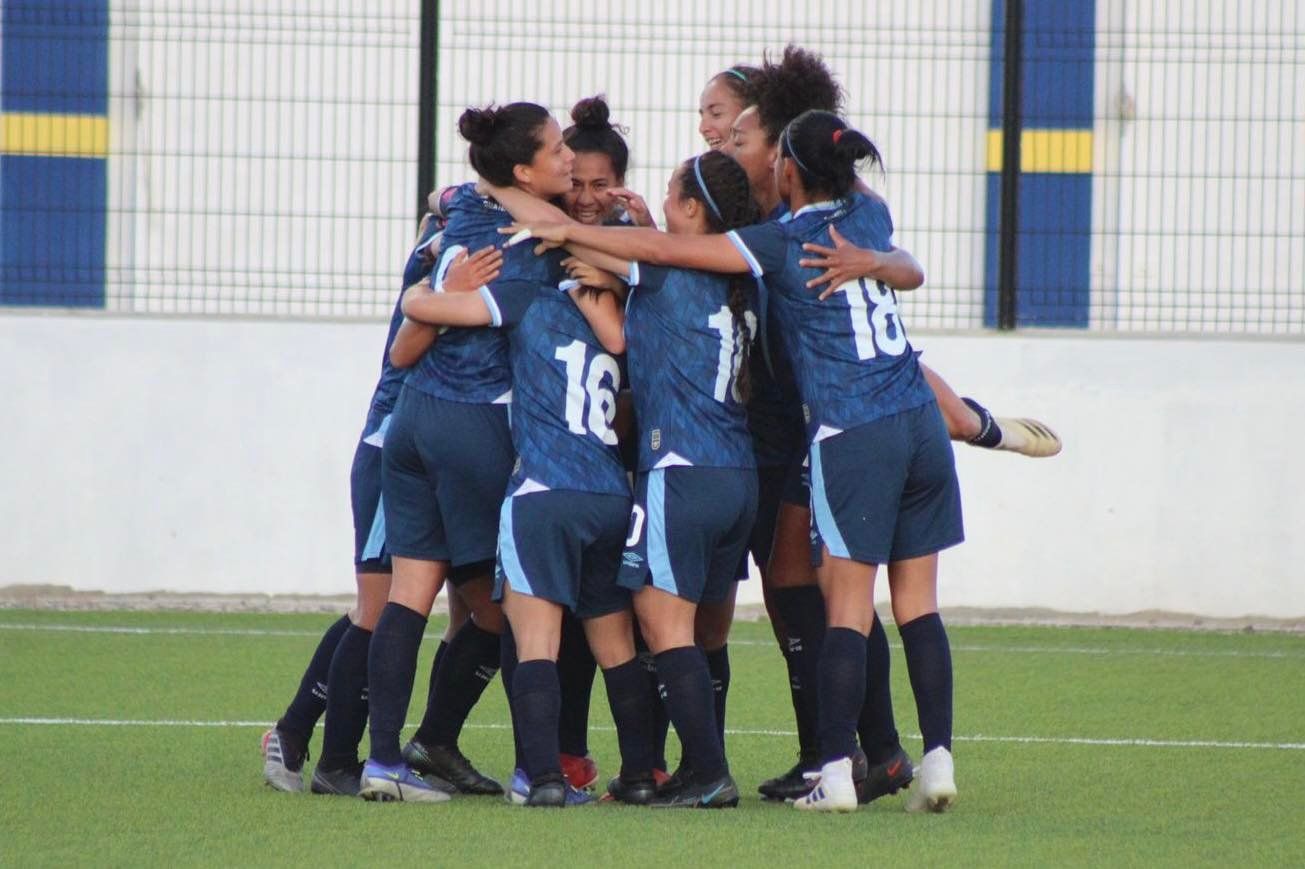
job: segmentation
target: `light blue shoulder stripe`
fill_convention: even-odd
[[[735,230],[726,233],[727,237],[740,253],[743,257],[751,270],[753,276],[759,278],[763,277],[764,272],[759,262]]]
[[[501,327],[503,322],[501,312],[492,294],[487,287],[481,286],[478,290],[478,292],[488,308],[491,315],[491,324],[495,327]]]

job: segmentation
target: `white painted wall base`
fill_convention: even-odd
[[[0,393],[6,423],[0,431],[0,536],[8,555],[0,584],[37,583],[106,591],[340,593],[352,590],[348,470],[384,341],[384,323],[155,319],[6,313],[0,316]],[[1305,617],[1305,462],[1300,462],[1295,435],[1305,429],[1305,344],[1298,342],[1113,338],[1067,333],[1044,335],[915,335],[927,361],[962,393],[979,396],[998,413],[1033,415],[1050,423],[1067,442],[1063,455],[1038,461],[957,446],[969,541],[943,556],[941,594],[944,605],[1122,613],[1154,609],[1210,616]]]

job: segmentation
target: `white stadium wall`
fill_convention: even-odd
[[[348,593],[352,587],[348,469],[377,366],[383,324],[29,315],[0,317],[0,370],[5,373],[6,424],[0,453],[0,521],[8,557],[0,583],[56,584],[114,592]],[[1115,613],[1162,610],[1210,616],[1305,617],[1305,463],[1294,460],[1305,421],[1305,347],[1298,343],[1237,339],[1164,340],[1060,334],[916,334],[928,362],[1002,411],[1034,414],[1054,422],[1067,444],[1062,456],[1040,461],[957,446],[969,541],[942,557],[942,602],[948,606],[1049,608],[1065,611]],[[757,583],[749,583],[744,598],[757,599]]]

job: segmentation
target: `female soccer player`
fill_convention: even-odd
[[[630,801],[647,801],[652,795],[648,698],[634,650],[628,594],[615,583],[629,515],[629,490],[612,425],[620,373],[613,355],[624,351],[622,300],[613,294],[567,287],[555,257],[542,268],[525,252],[509,258],[504,278],[472,298],[417,292],[404,301],[405,314],[426,323],[463,326],[489,325],[506,329],[510,337],[515,409],[511,430],[519,459],[502,506],[496,591],[511,624],[518,659],[511,685],[513,715],[531,782],[527,806],[563,806],[570,802],[559,760],[558,729],[562,696],[556,667],[564,607],[581,617],[595,657],[603,668],[622,751],[622,778]],[[471,163],[487,181],[541,199],[558,194],[557,183],[570,187],[571,154],[556,123],[539,106],[516,104],[501,109],[469,110],[460,119],[460,130],[471,143]],[[487,217],[505,226],[509,219],[490,200],[478,200]]]
[[[349,614],[331,626],[322,639],[300,683],[299,691],[281,719],[263,736],[264,778],[274,788],[295,792],[303,790],[303,763],[314,724],[324,711],[326,719],[322,753],[311,781],[314,793],[357,795],[360,766],[356,751],[366,723],[366,663],[371,634],[384,603],[390,584],[390,557],[384,549],[384,523],[380,503],[380,447],[408,362],[390,360],[393,352],[414,361],[436,340],[435,329],[406,322],[396,301],[382,359],[381,376],[373,392],[365,425],[355,452],[350,477],[351,501],[355,533],[354,558],[357,600]],[[495,248],[485,248],[469,260],[465,255],[450,269],[446,287],[451,290],[470,290],[496,277],[502,257]],[[436,243],[444,222],[436,204],[422,220],[404,271],[403,288],[422,278],[429,247]],[[451,602],[451,616],[466,619],[461,605]]]
[[[401,391],[384,447],[383,490],[387,513],[387,543],[393,556],[394,576],[388,603],[378,623],[369,660],[372,753],[363,771],[362,794],[370,798],[438,801],[447,798],[447,790],[418,773],[433,772],[437,778],[448,778],[445,769],[461,773],[461,781],[452,781],[462,792],[501,793],[500,786],[476,772],[454,746],[432,746],[417,735],[404,752],[399,750],[399,733],[411,693],[417,651],[431,605],[445,579],[469,578],[458,590],[472,589],[473,618],[454,638],[455,645],[472,628],[471,659],[481,661],[478,671],[491,673],[497,670],[502,612],[491,599],[493,561],[497,545],[498,513],[515,458],[508,426],[511,379],[506,338],[500,330],[463,326],[446,332],[409,375]],[[496,223],[469,189],[453,201],[432,286],[438,286],[449,263],[460,251],[497,243]],[[525,153],[518,161],[545,184],[549,197],[570,189],[570,154],[558,137],[554,150]],[[536,107],[515,103],[504,119],[532,125]],[[457,712],[471,708],[464,701]]]
[[[723,602],[732,592],[755,512],[756,474],[744,407],[747,390],[746,360],[756,327],[753,282],[679,269],[664,270],[641,263],[621,263],[618,271],[627,273],[631,288],[626,327],[633,392],[640,427],[639,466],[635,504],[620,582],[635,591],[635,609],[644,635],[654,653],[670,714],[685,751],[684,768],[659,790],[653,806],[736,806],[739,794],[727,766],[717,720],[717,705],[704,653],[695,643],[695,615],[700,604]],[[726,155],[710,151],[681,165],[669,182],[665,208],[669,236],[650,230],[640,231],[675,239],[724,232],[756,222],[759,216],[741,167]]]
[[[937,552],[962,540],[958,487],[947,432],[897,316],[895,295],[880,285],[860,281],[827,304],[807,284],[817,273],[799,266],[803,243],[825,238],[831,222],[856,243],[881,250],[890,248],[891,221],[882,202],[855,191],[857,160],[878,156],[869,141],[831,113],[807,112],[786,128],[776,169],[781,193],[793,210],[793,219],[732,232],[726,241],[707,236],[668,243],[662,235],[641,230],[601,230],[564,224],[530,228],[548,243],[575,243],[615,255],[665,264],[776,276],[770,284],[810,417],[812,495],[822,554],[820,581],[829,627],[822,646],[819,686],[822,766],[819,784],[796,803],[800,808],[851,811],[858,805],[852,770],[856,726],[865,696],[866,639],[873,620],[873,585],[878,563],[888,563],[894,612],[904,643],[926,751],[907,809],[945,809],[956,796],[951,757],[951,666],[948,645],[936,605]]]

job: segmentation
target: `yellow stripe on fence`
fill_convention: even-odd
[[[80,157],[87,158],[102,158],[108,155],[109,131],[108,120],[105,116],[26,113],[4,113],[0,118],[0,153],[7,155]]]
[[[1091,173],[1093,169],[1093,134],[1091,130],[1024,129],[1021,135],[1021,171],[1033,173]],[[991,172],[1000,172],[1002,168],[1003,135],[1001,130],[989,130],[987,140],[987,169]]]

